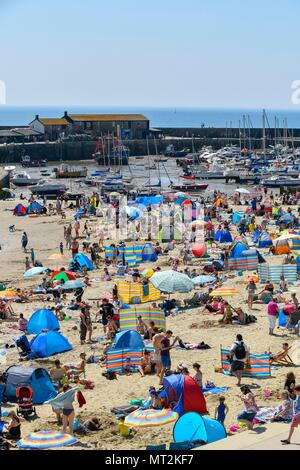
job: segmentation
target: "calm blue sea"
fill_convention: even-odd
[[[250,117],[250,127],[262,127],[262,110],[250,109],[192,108],[172,108],[126,107],[76,106],[52,106],[18,107],[12,106],[0,105],[0,126],[15,126],[28,125],[34,118],[37,113],[42,117],[61,117],[66,109],[70,113],[144,113],[150,120],[152,127],[200,127],[203,125],[206,127],[239,127],[239,120],[243,123],[243,115]],[[284,127],[283,121],[286,117],[289,128],[300,128],[300,107],[295,109],[283,110],[267,110],[268,121],[270,127],[274,127],[275,116],[279,119],[280,127]]]

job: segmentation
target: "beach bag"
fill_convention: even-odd
[[[235,343],[237,346],[234,351],[235,353],[236,359],[239,360],[245,359],[246,355],[246,351],[243,341],[241,344],[237,343]]]

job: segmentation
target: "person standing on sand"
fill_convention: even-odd
[[[253,308],[253,301],[255,293],[257,289],[255,282],[253,278],[251,278],[249,279],[249,283],[246,288],[246,289],[248,292],[248,306],[251,311]]]
[[[245,368],[245,364],[247,360],[248,356],[248,349],[245,343],[244,343],[242,335],[238,334],[236,337],[236,342],[232,346],[230,350],[230,355],[232,359],[231,366],[231,373],[237,377],[238,381],[237,385],[240,386],[241,384],[242,373]]]
[[[75,255],[78,254],[79,250],[79,243],[77,239],[78,238],[74,238],[71,243],[72,257],[74,258]]]
[[[294,388],[294,392],[296,396],[293,407],[293,417],[292,422],[290,428],[289,434],[287,439],[281,440],[281,441],[283,445],[287,445],[291,443],[291,438],[296,428],[299,426],[300,422],[300,385],[298,385]]]
[[[171,330],[167,330],[162,340],[160,345],[161,355],[162,368],[160,378],[160,385],[163,385],[163,378],[165,374],[171,367],[171,363],[170,350],[175,347],[175,343],[180,339],[176,336],[172,344],[170,344],[170,338],[172,337],[173,333]]]
[[[154,331],[154,335],[152,339],[153,341],[154,352],[153,359],[154,364],[155,362],[156,368],[156,375],[160,377],[161,372],[162,368],[161,355],[161,342],[164,337],[164,333],[156,327],[154,327],[153,330]]]
[[[277,315],[278,317],[279,312],[279,308],[275,298],[268,303],[267,310],[268,317],[269,323],[269,335],[273,335],[274,333],[274,329],[276,325]]]
[[[88,343],[92,343],[92,337],[91,339],[92,333],[92,323],[90,315],[90,309],[87,305],[81,309],[80,320],[80,338],[81,344],[82,346],[85,342],[87,333],[88,333]]]
[[[28,237],[26,232],[23,232],[22,238],[21,240],[21,244],[24,251],[26,254],[26,248],[28,244]]]
[[[31,248],[31,253],[30,251],[32,265],[34,266],[35,264],[35,255],[34,250],[35,249]]]

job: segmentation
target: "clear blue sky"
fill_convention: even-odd
[[[106,105],[157,106],[245,107],[291,108],[291,82],[300,78],[300,30],[299,26],[300,0],[10,0],[0,0],[0,79],[6,81],[8,105]]]

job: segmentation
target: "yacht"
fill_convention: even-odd
[[[285,176],[275,176],[267,179],[262,180],[261,184],[268,187],[272,188],[289,187],[300,187],[300,177],[296,178],[293,178]]]
[[[20,171],[20,172],[13,174],[13,175],[10,180],[10,182],[14,184],[16,186],[29,186],[36,185],[40,180],[40,178],[32,178],[28,173],[24,171]]]
[[[31,190],[32,194],[42,196],[54,195],[58,196],[63,194],[65,193],[67,189],[66,185],[60,183],[50,182],[46,180],[41,180],[37,185],[33,186]]]

